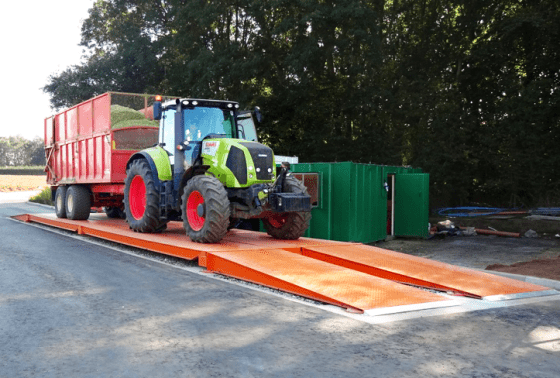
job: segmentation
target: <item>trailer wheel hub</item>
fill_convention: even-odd
[[[61,195],[59,195],[59,197],[58,195],[56,199],[57,207],[57,208],[62,209],[63,207],[63,199]]]

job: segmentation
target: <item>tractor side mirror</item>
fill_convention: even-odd
[[[153,105],[153,114],[154,120],[160,120],[162,116],[162,104],[160,101],[156,101]]]
[[[262,122],[262,115],[258,106],[255,106],[254,112],[257,122],[260,123]]]

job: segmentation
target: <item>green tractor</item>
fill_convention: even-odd
[[[124,192],[124,208],[127,222],[132,230],[139,232],[159,232],[165,229],[168,222],[182,219],[184,228],[190,239],[196,242],[211,243],[219,242],[229,230],[243,220],[261,218],[268,234],[277,239],[299,239],[309,226],[311,205],[310,198],[304,185],[290,174],[289,169],[283,167],[277,176],[273,151],[269,147],[258,143],[254,124],[252,120],[254,115],[260,122],[260,113],[257,107],[254,112],[239,112],[237,102],[200,99],[176,99],[162,102],[159,95],[153,105],[153,118],[160,121],[158,145],[135,153],[128,161]]]

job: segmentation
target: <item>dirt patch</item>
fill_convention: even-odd
[[[508,273],[530,276],[552,279],[556,280],[560,280],[560,256],[552,259],[538,259],[527,262],[522,262],[509,265],[496,264],[490,265],[485,269],[489,270],[498,271]]]
[[[449,237],[442,239],[423,240],[417,239],[396,239],[391,241],[375,243],[380,247],[455,265],[478,269],[489,269],[518,274],[560,280],[560,240],[555,238],[511,238],[479,235],[469,237],[465,236]]]
[[[8,192],[23,191],[40,190],[47,186],[46,180],[46,176],[42,175],[41,176],[29,175],[0,175],[0,192]]]

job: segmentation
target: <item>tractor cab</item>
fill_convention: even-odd
[[[201,149],[196,147],[201,145],[203,140],[210,137],[219,138],[237,138],[238,133],[235,126],[235,109],[239,107],[238,103],[230,102],[188,99],[167,101],[161,105],[161,111],[155,110],[154,119],[160,120],[159,137],[159,145],[168,152],[171,165],[175,163],[174,155],[176,148],[183,152],[187,166],[193,166]],[[156,101],[155,107],[160,106]]]

